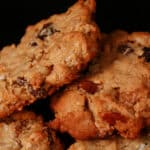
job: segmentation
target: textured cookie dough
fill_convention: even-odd
[[[69,11],[62,14],[54,15],[47,19],[43,20],[35,25],[29,26],[19,45],[13,45],[3,48],[0,53],[0,118],[7,116],[13,112],[17,110],[21,110],[23,107],[32,103],[38,99],[42,99],[49,95],[50,95],[60,87],[70,82],[79,76],[81,70],[84,70],[89,61],[94,57],[98,49],[98,43],[100,38],[100,34],[99,30],[97,26],[93,21],[93,14],[95,11],[95,0],[80,0],[67,10]]]
[[[103,138],[113,134],[115,132],[126,138],[136,138],[140,133],[141,129],[147,126],[150,126],[150,34],[142,32],[137,32],[129,34],[123,31],[117,31],[109,35],[104,35],[102,43],[101,51],[95,60],[91,63],[87,72],[82,78],[74,83],[67,87],[59,93],[54,95],[54,97],[50,99],[51,101],[51,107],[55,113],[55,119],[50,122],[50,126],[56,130],[63,132],[67,132],[75,138],[78,139],[82,139]]]
[[[0,119],[0,149],[3,150],[49,150],[63,150],[63,148],[59,140],[58,138],[57,140],[55,133],[51,131],[48,128],[43,122],[42,118],[40,116],[36,116],[33,112],[23,111],[18,113],[17,113],[10,116],[4,119]]]
[[[141,137],[133,140],[125,139],[119,137],[111,138],[103,140],[97,140],[81,141],[77,141],[76,143],[72,144],[68,150],[150,150],[150,137],[146,137],[148,136],[145,137]]]

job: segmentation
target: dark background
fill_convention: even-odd
[[[60,13],[66,10],[69,6],[73,4],[76,0],[36,0],[38,1],[32,0],[21,0],[17,2],[18,1],[10,0],[1,0],[0,3],[0,48],[5,45],[18,42],[21,37],[24,33],[26,26],[30,24],[33,24],[40,20],[44,18],[46,18],[50,15],[56,13]],[[128,31],[150,31],[150,6],[148,2],[148,0],[146,1],[139,1],[129,0],[131,1],[123,0],[97,0],[97,6],[96,21],[101,28],[102,32],[111,32],[111,31],[119,28],[120,29],[124,29]]]

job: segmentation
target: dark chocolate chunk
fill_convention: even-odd
[[[18,77],[17,80],[13,81],[13,84],[20,86],[25,86],[26,83],[27,85],[27,80],[23,77]]]
[[[122,44],[124,45],[120,45],[117,50],[124,55],[128,55],[128,54],[133,52],[134,51],[133,48],[132,48],[128,45],[126,44]]]
[[[143,49],[144,53],[143,53],[142,57],[144,57],[146,62],[150,62],[150,48],[148,47],[144,47]]]
[[[40,31],[37,37],[42,40],[44,40],[44,38],[53,34],[56,32],[60,32],[60,31],[54,28],[52,23],[46,23],[48,24],[44,24],[42,29]]]

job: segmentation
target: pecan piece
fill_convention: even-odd
[[[102,115],[102,119],[111,125],[115,125],[116,121],[126,122],[126,117],[121,114],[117,112],[107,112]]]
[[[91,94],[93,94],[97,91],[98,87],[97,84],[93,83],[95,82],[85,80],[83,81],[81,81],[79,85],[79,88],[81,88],[85,90],[87,92]]]

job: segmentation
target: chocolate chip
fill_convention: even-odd
[[[79,88],[81,88],[85,90],[87,92],[91,94],[94,94],[97,90],[98,86],[97,88],[97,84],[93,83],[95,82],[84,80],[86,81],[81,81],[79,85]]]
[[[47,93],[45,89],[43,88],[33,89],[32,85],[30,83],[28,86],[28,89],[30,93],[31,94],[38,99],[45,98],[47,95]]]
[[[27,81],[24,77],[18,77],[17,80],[13,81],[13,84],[20,86],[26,86],[24,85],[28,82]]]
[[[42,29],[40,31],[37,37],[42,40],[44,40],[44,38],[53,34],[56,32],[61,32],[59,30],[55,29],[52,23],[46,23],[48,24],[44,24]]]
[[[133,52],[134,51],[129,45],[125,44],[121,45],[120,45],[117,50],[124,55],[128,55],[128,54]]]
[[[144,57],[146,62],[150,62],[150,48],[148,47],[144,47],[143,49],[144,53],[143,53],[142,57]]]

